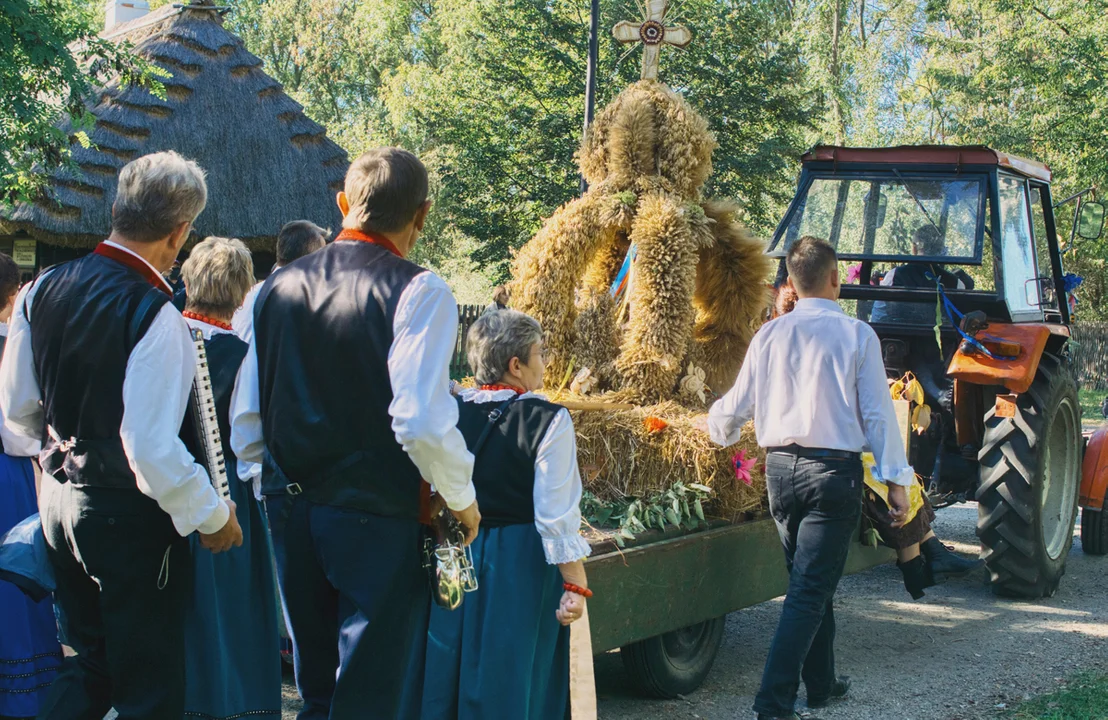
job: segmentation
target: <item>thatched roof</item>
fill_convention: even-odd
[[[110,233],[110,206],[115,194],[118,171],[126,162],[147,153],[172,149],[200,163],[208,177],[209,203],[195,224],[196,234],[239,237],[256,249],[270,249],[281,225],[295,219],[308,219],[323,226],[338,227],[341,220],[334,198],[349,164],[345,151],[326,137],[326,129],[305,116],[301,106],[284,93],[280,84],[261,70],[262,61],[246,50],[241,39],[224,28],[221,15],[208,0],[185,6],[166,6],[142,18],[117,26],[103,36],[113,40],[130,40],[139,52],[173,75],[165,81],[166,101],[137,88],[121,89],[115,82],[102,90],[89,109],[97,119],[90,149],[74,145],[74,158],[81,172],[55,174],[46,198],[19,206],[0,222],[0,229],[10,233],[22,230],[45,242],[75,246],[92,245]]]

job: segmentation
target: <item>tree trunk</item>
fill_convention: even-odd
[[[832,0],[833,5],[832,26],[832,42],[830,71],[832,86],[830,97],[831,112],[834,125],[835,145],[843,145],[845,142],[846,126],[844,110],[842,102],[843,88],[841,60],[841,39],[844,16],[843,7],[844,0]]]

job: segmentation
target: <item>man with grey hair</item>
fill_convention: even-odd
[[[196,354],[182,316],[170,303],[170,288],[162,276],[173,264],[208,196],[202,169],[174,152],[139,157],[121,170],[113,209],[111,234],[92,254],[49,270],[19,295],[13,317],[6,360],[0,368],[0,413],[5,419],[5,445],[9,454],[38,455],[44,471],[40,499],[42,520],[57,586],[55,596],[66,616],[66,632],[79,654],[66,659],[38,717],[47,719],[100,718],[113,706],[122,718],[181,718],[184,711],[184,617],[192,580],[188,536],[199,531],[201,546],[222,553],[243,541],[232,504],[221,501],[207,474],[181,442],[179,432],[196,369]]]
[[[481,522],[471,477],[474,461],[457,426],[458,407],[448,393],[449,367],[458,329],[457,303],[442,279],[405,259],[416,243],[430,208],[427,171],[415,155],[398,148],[379,148],[353,162],[338,200],[344,229],[332,244],[281,269],[265,282],[256,302],[254,338],[238,379],[232,406],[232,448],[240,461],[263,463],[262,482],[294,653],[297,686],[305,704],[299,720],[418,717],[430,595],[420,553],[421,519],[430,482],[473,539]]]
[[[276,262],[273,272],[300,258],[322,249],[326,244],[330,235],[329,231],[307,220],[297,220],[285,224],[279,232],[276,245]],[[259,292],[265,282],[259,282],[254,285],[245,298],[241,306],[233,315],[232,326],[241,339],[248,343],[253,339],[253,319],[255,303]]]

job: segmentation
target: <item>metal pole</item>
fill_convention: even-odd
[[[599,0],[591,0],[590,30],[587,66],[585,112],[583,128],[583,136],[587,131],[594,117],[594,112],[596,88],[596,74],[598,59],[599,4]],[[588,186],[583,176],[580,181],[580,190],[582,194],[586,193]]]

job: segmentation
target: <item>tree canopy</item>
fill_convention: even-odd
[[[688,49],[662,49],[661,79],[686,95],[708,120],[719,141],[708,193],[739,199],[752,230],[770,234],[793,190],[801,150],[819,141],[868,146],[911,142],[985,144],[1047,162],[1055,172],[1055,198],[1102,183],[1108,172],[1108,0],[672,0],[674,20],[693,29],[695,37]],[[432,170],[435,206],[420,259],[448,272],[467,300],[504,277],[512,251],[531,237],[546,216],[580,189],[573,155],[580,140],[584,109],[589,0],[268,0],[229,0],[228,22],[293,97],[352,154],[386,142],[417,151]],[[36,168],[64,159],[65,141],[47,120],[53,112],[79,110],[77,100],[95,78],[67,48],[77,41],[110,59],[112,50],[92,38],[89,7],[101,13],[98,0],[0,0],[9,34],[0,33],[3,147],[0,167],[6,192],[27,186]],[[620,46],[607,32],[616,21],[640,17],[637,1],[601,0],[598,108],[638,77],[640,50]],[[1099,312],[1108,311],[1107,242],[1082,246],[1069,265],[1088,278],[1083,297]],[[1061,212],[1062,232],[1069,233],[1069,213]]]

